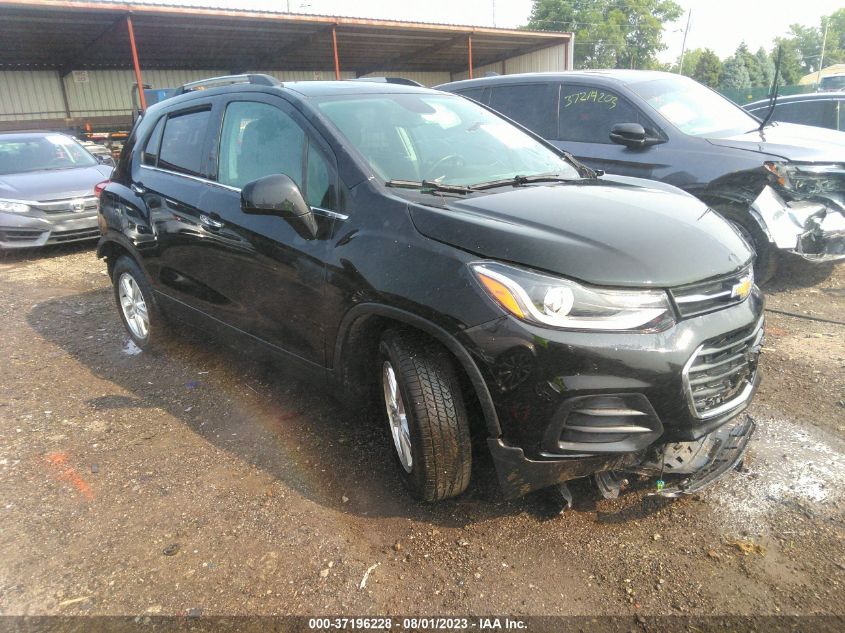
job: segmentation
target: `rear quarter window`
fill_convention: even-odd
[[[210,116],[210,109],[169,115],[166,121],[159,151],[158,167],[191,175],[201,175],[205,139]]]

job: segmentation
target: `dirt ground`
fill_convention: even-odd
[[[744,469],[699,495],[656,507],[643,503],[644,490],[635,490],[616,500],[601,500],[586,482],[575,485],[576,506],[561,515],[558,496],[545,490],[509,503],[498,498],[490,464],[479,454],[470,490],[458,499],[432,506],[410,500],[394,471],[387,434],[376,421],[355,418],[321,390],[238,354],[216,340],[179,330],[173,345],[156,357],[138,352],[120,325],[104,266],[87,246],[0,257],[0,613],[8,615],[79,614],[314,614],[403,615],[488,614],[536,615],[845,614],[845,326],[769,313],[762,364],[764,383],[749,413],[759,422]],[[790,261],[778,283],[768,289],[769,308],[845,321],[845,265],[817,267]]]

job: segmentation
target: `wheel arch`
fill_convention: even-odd
[[[477,399],[489,436],[495,438],[501,436],[501,428],[492,397],[480,370],[471,356],[455,337],[438,325],[417,315],[395,307],[372,303],[358,304],[348,312],[341,323],[335,343],[333,355],[333,372],[344,388],[354,399],[367,396],[361,380],[370,359],[369,354],[376,353],[381,333],[393,326],[404,326],[424,333],[442,345],[449,352],[468,381],[474,395]]]
[[[141,257],[134,245],[123,235],[115,231],[110,230],[102,236],[97,244],[96,255],[97,259],[105,259],[107,264],[109,276],[111,278],[114,264],[121,255],[126,255],[133,259],[141,268],[145,275],[149,276],[143,266],[141,266]]]

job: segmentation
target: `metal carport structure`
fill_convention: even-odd
[[[391,73],[433,84],[492,71],[502,73],[570,69],[573,39],[570,33],[519,30],[273,12],[155,4],[54,0],[0,0],[0,129],[99,118],[125,118],[131,111],[129,88],[139,82],[163,88],[215,74],[268,72],[283,80],[345,78]]]

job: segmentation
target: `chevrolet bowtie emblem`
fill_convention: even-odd
[[[739,282],[732,286],[731,293],[732,298],[737,297],[735,298],[745,299],[750,293],[753,286],[753,278],[750,276],[746,276],[739,281]]]

